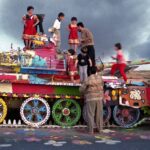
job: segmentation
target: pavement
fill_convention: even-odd
[[[86,132],[85,128],[77,129],[64,129],[60,128],[52,129],[54,128],[47,129],[43,129],[21,128],[0,128],[0,150],[55,150],[59,149],[64,150],[150,150],[150,127],[148,124],[147,126],[130,129],[122,129],[118,128],[104,129],[102,134],[97,133],[93,135],[90,135]]]

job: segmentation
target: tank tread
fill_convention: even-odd
[[[18,120],[18,122],[15,120],[14,119],[12,123],[10,120],[5,121],[7,120],[5,120],[4,119],[3,124],[0,124],[0,128],[23,128],[34,129],[39,128],[43,129],[46,128],[44,129],[48,128],[57,129],[57,128],[68,129],[76,129],[87,128],[87,125],[82,125],[68,126],[50,125],[52,124],[39,126],[34,127],[36,126],[25,125],[27,124],[22,124],[22,121],[20,120]],[[107,126],[107,124],[105,124],[104,127],[109,128],[121,128],[121,126],[114,125],[114,124]]]
[[[132,126],[134,127],[134,128],[139,126],[143,124],[147,121],[150,121],[150,118],[144,118],[142,119]]]

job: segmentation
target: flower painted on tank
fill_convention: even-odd
[[[78,145],[91,145],[93,143],[86,140],[73,140],[72,143]]]
[[[68,143],[65,141],[60,141],[50,140],[46,142],[45,141],[44,145],[51,145],[57,147],[64,146],[62,145],[66,144]]]

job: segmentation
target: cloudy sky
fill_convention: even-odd
[[[71,17],[74,16],[78,17],[78,21],[83,21],[86,27],[90,29],[93,32],[95,40],[95,46],[97,54],[103,57],[102,58],[106,60],[114,53],[113,46],[114,42],[120,42],[123,44],[123,48],[127,58],[128,59],[150,58],[150,0],[0,0],[0,49],[6,50],[10,47],[10,43],[13,42],[15,47],[21,46],[22,48],[23,44],[21,38],[23,26],[21,19],[24,14],[26,14],[26,7],[29,5],[33,5],[35,8],[35,13],[44,13],[46,16],[44,22],[44,26],[46,33],[48,28],[52,25],[54,20],[59,12],[62,11],[66,14],[65,20],[62,25],[62,49],[68,49],[67,40],[68,35],[67,26]]]

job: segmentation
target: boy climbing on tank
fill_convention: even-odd
[[[53,35],[52,40],[56,43],[53,43],[57,46],[56,47],[57,52],[60,52],[61,40],[61,31],[60,33],[61,27],[61,23],[64,19],[65,16],[63,12],[60,12],[58,15],[58,16],[53,25],[52,28],[49,28],[49,32],[53,33]]]
[[[80,77],[80,82],[82,83],[86,80],[88,76],[87,74],[88,70],[87,72],[88,66],[89,63],[90,67],[92,67],[92,62],[90,58],[87,53],[88,51],[87,47],[83,47],[82,49],[81,47],[81,53],[78,55],[76,63],[76,67],[78,64]]]
[[[117,53],[117,56],[112,56],[112,59],[115,59],[117,63],[113,64],[112,68],[111,69],[111,75],[114,75],[116,70],[118,69],[120,72],[120,73],[122,76],[126,84],[127,79],[126,75],[124,69],[125,71],[126,65],[126,63],[124,55],[122,49],[122,45],[120,43],[116,43],[115,45],[115,49]]]
[[[72,82],[75,83],[75,78],[74,80],[75,75],[77,75],[76,61],[77,57],[75,54],[75,50],[73,49],[69,49],[68,52],[67,62],[68,68],[68,72],[70,76]]]

